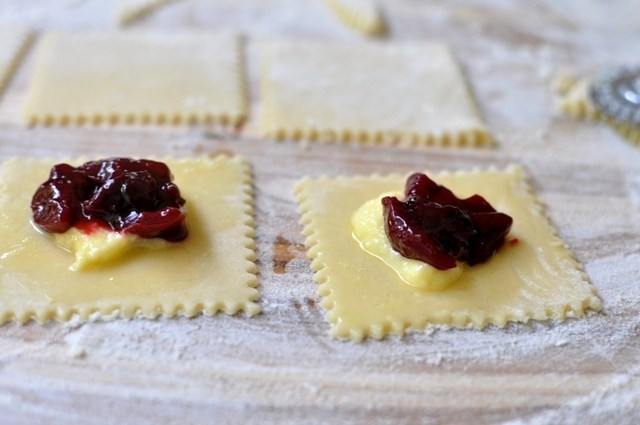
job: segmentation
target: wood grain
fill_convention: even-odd
[[[549,82],[558,69],[589,75],[604,67],[636,61],[640,55],[637,1],[499,2],[484,0],[446,2],[401,0],[382,1],[391,40],[437,39],[449,42],[465,69],[486,120],[499,145],[494,149],[395,149],[336,144],[300,144],[263,140],[258,136],[259,63],[263,42],[271,37],[302,37],[353,42],[362,37],[337,23],[319,0],[218,1],[184,0],[163,8],[135,25],[135,29],[236,29],[247,34],[246,50],[252,114],[242,131],[213,127],[138,127],[24,128],[19,114],[33,69],[33,50],[28,54],[0,101],[0,161],[12,156],[58,157],[123,155],[188,156],[228,151],[243,155],[253,163],[262,315],[250,319],[240,315],[80,324],[8,325],[0,328],[0,424],[70,423],[139,424],[176,423],[452,423],[636,423],[640,422],[640,152],[602,125],[577,121],[554,113]],[[533,323],[483,331],[434,329],[400,338],[354,344],[329,339],[306,254],[291,187],[302,175],[346,175],[501,166],[511,162],[522,162],[561,237],[570,245],[604,300],[605,313],[559,323]],[[26,24],[39,29],[65,27],[109,28],[112,1],[53,2],[7,0],[0,4],[0,25]]]

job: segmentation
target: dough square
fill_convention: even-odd
[[[424,145],[489,145],[493,143],[481,119],[461,71],[447,46],[436,42],[406,43],[379,43],[337,44],[312,41],[274,41],[268,47],[263,66],[263,102],[261,119],[262,131],[265,136],[280,139],[286,138],[331,141],[352,141],[385,144]]]
[[[0,44],[0,94],[13,74],[21,58],[24,54],[29,46],[33,36],[32,32],[28,29],[20,28],[0,28],[0,40],[3,40]]]
[[[503,327],[510,321],[520,321],[554,319],[583,315],[587,309],[600,310],[601,304],[593,286],[589,282],[581,267],[545,217],[540,203],[534,196],[521,167],[513,165],[503,170],[494,170],[437,174],[429,176],[451,189],[460,198],[479,193],[499,211],[509,214],[515,220],[508,238],[516,238],[518,242],[505,244],[490,261],[467,269],[457,282],[440,291],[421,290],[404,283],[393,270],[379,259],[363,251],[352,235],[349,218],[365,202],[385,192],[402,192],[406,176],[395,175],[328,179],[304,179],[295,187],[298,200],[311,264],[330,326],[330,335],[337,338],[347,338],[358,341],[370,336],[379,339],[388,334],[402,335],[408,330],[422,330],[428,325],[444,325],[462,328],[472,327],[479,329],[491,324]]]
[[[224,124],[239,125],[245,118],[247,109],[241,55],[240,36],[230,33],[190,33],[170,31],[162,33],[124,32],[74,32],[52,31],[43,36],[38,53],[36,67],[29,91],[24,112],[25,120],[30,124],[101,123],[189,123],[218,122]]]
[[[35,318],[39,323],[54,319],[68,320],[75,314],[85,321],[97,316],[103,318],[117,316],[130,318],[139,314],[145,317],[208,314],[223,311],[231,315],[243,310],[249,316],[259,313],[256,271],[250,166],[240,157],[219,156],[214,158],[182,159],[165,159],[187,203],[189,235],[185,241],[157,250],[133,250],[121,261],[76,272],[71,271],[72,255],[56,245],[52,238],[35,230],[31,223],[30,200],[38,185],[47,179],[51,165],[61,161],[25,159],[11,159],[0,165],[0,295],[0,324],[13,319],[21,324]],[[76,166],[85,161],[72,161],[72,165]]]

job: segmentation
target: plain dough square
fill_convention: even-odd
[[[19,28],[0,28],[0,39],[3,43],[0,43],[0,95],[13,74],[21,58],[26,51],[32,39],[33,34],[29,29]]]
[[[263,81],[262,132],[266,137],[330,141],[352,141],[387,144],[422,145],[489,145],[493,143],[479,114],[461,71],[447,46],[436,42],[408,43],[375,43],[341,44],[310,41],[274,41],[268,46],[263,65]]]
[[[328,179],[303,179],[296,188],[308,249],[323,305],[327,310],[326,318],[331,326],[330,333],[333,337],[360,340],[367,337],[382,338],[388,334],[402,335],[408,330],[422,330],[428,325],[482,328],[489,324],[503,326],[510,321],[557,319],[583,315],[587,309],[599,310],[601,303],[577,261],[549,223],[525,179],[522,168],[514,165],[502,171],[498,170],[436,174],[430,177],[449,188],[459,197],[467,197],[477,193],[483,196],[499,211],[509,214],[515,220],[509,237],[519,240],[514,244],[507,243],[489,262],[467,269],[460,279],[441,291],[421,290],[405,284],[390,267],[377,258],[363,251],[352,235],[350,220],[353,213],[365,202],[387,192],[402,192],[406,176],[395,175]]]
[[[36,67],[29,91],[24,113],[26,121],[30,124],[108,123],[168,123],[172,124],[214,122],[237,125],[245,120],[247,107],[241,56],[241,42],[238,35],[231,33],[190,33],[171,31],[160,33],[132,32],[73,32],[53,31],[44,35],[38,53]]]
[[[53,319],[68,320],[75,314],[85,321],[95,316],[106,318],[112,316],[133,317],[139,314],[145,317],[210,314],[222,311],[231,314],[243,311],[248,315],[259,313],[256,271],[251,179],[249,165],[239,157],[218,156],[214,158],[166,160],[185,199],[188,216],[189,235],[185,241],[173,244],[166,249],[133,251],[122,261],[77,272],[69,270],[74,257],[55,244],[52,238],[35,230],[31,223],[30,200],[38,185],[47,179],[51,165],[61,161],[13,159],[2,164],[0,170],[0,297],[0,323],[14,319],[21,324],[33,318],[41,323]],[[85,161],[71,161],[76,166]]]

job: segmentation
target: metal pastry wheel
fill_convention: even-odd
[[[624,67],[605,72],[597,77],[592,83],[589,94],[594,105],[598,111],[604,115],[622,123],[626,123],[635,126],[640,125],[640,66],[638,67]]]

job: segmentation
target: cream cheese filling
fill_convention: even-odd
[[[59,246],[73,254],[75,260],[68,269],[75,271],[80,271],[97,264],[103,264],[122,260],[127,253],[135,249],[162,249],[168,247],[171,243],[161,238],[142,238],[136,235],[117,232],[104,229],[97,230],[89,234],[72,227],[67,232],[52,234],[54,240]]]
[[[381,200],[384,196],[394,196],[394,193],[386,193],[364,203],[352,216],[351,223],[353,237],[364,251],[378,258],[394,270],[405,283],[414,287],[430,290],[438,290],[446,287],[456,280],[462,275],[464,264],[458,263],[456,267],[446,270],[440,270],[420,260],[408,259],[394,249],[391,244],[385,230],[383,215],[383,208]]]

